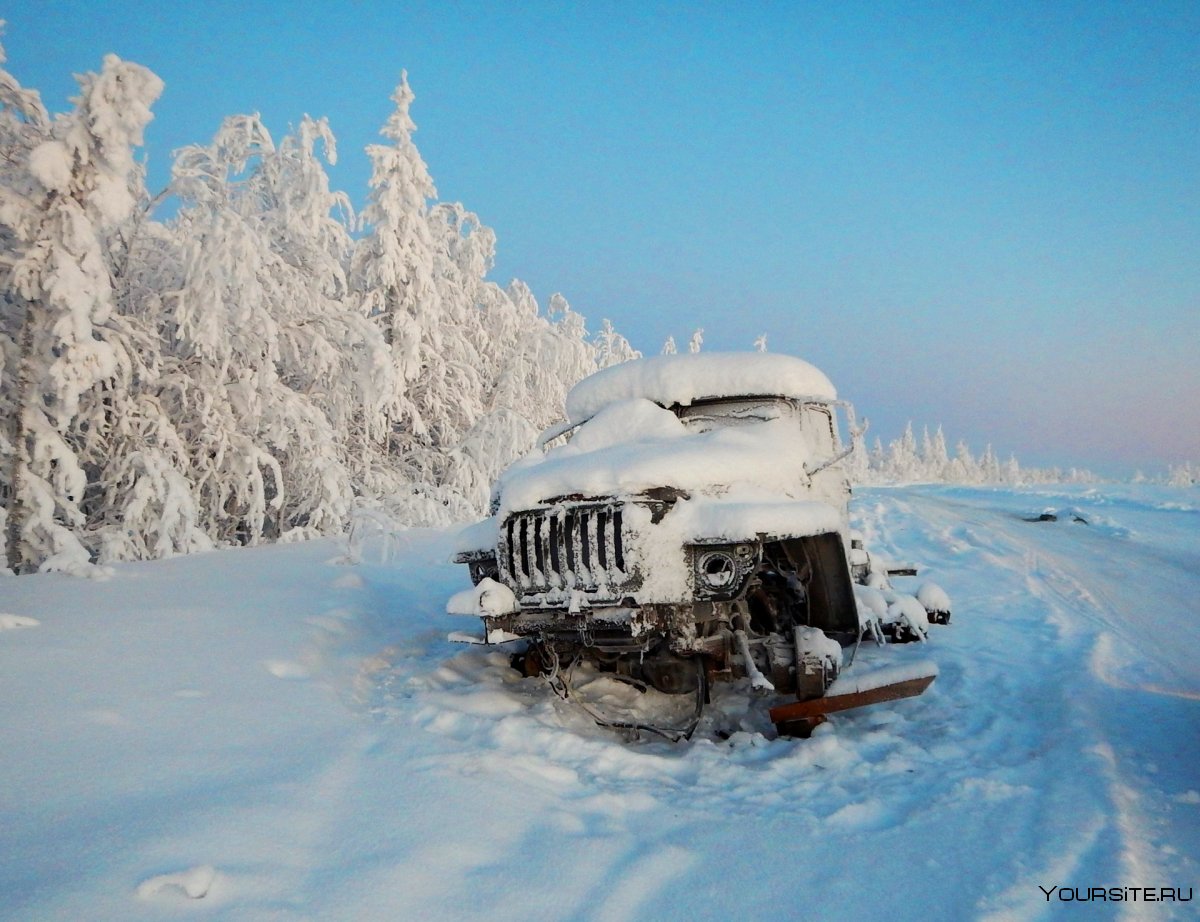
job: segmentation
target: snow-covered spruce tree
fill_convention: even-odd
[[[107,506],[101,474],[112,459],[113,433],[127,424],[136,353],[143,341],[115,309],[114,279],[119,276],[114,241],[118,230],[132,219],[141,186],[141,172],[132,154],[163,84],[152,72],[109,55],[99,74],[82,75],[74,111],[58,117],[23,161],[7,167],[26,171],[26,178],[5,182],[4,221],[12,248],[4,279],[6,313],[15,312],[20,321],[6,321],[5,328],[17,330],[15,364],[6,361],[5,390],[12,388],[14,422],[8,480],[8,563],[15,570],[54,569],[85,572],[92,556],[86,544],[90,532],[104,529]],[[31,127],[44,120],[44,113],[6,77],[9,105],[16,101],[20,119]],[[18,203],[7,194],[23,186],[23,201]]]
[[[392,357],[394,386],[387,408],[389,430],[387,437],[389,450],[400,452],[401,441],[410,443],[426,436],[425,422],[418,407],[409,399],[409,385],[421,375],[425,360],[440,348],[440,300],[435,278],[435,248],[429,221],[429,202],[436,198],[436,188],[412,137],[416,127],[408,111],[414,98],[405,73],[391,98],[397,107],[379,132],[392,143],[368,145],[367,153],[372,165],[369,200],[361,218],[370,231],[358,241],[353,254],[352,283],[362,311],[378,325]]]
[[[369,201],[361,216],[369,232],[357,242],[352,258],[351,283],[360,311],[378,325],[390,354],[392,387],[384,402],[383,451],[399,469],[400,481],[396,487],[378,490],[389,496],[393,513],[409,524],[438,524],[469,515],[472,507],[445,484],[447,451],[458,441],[465,422],[479,411],[477,379],[472,368],[471,333],[454,322],[468,306],[457,279],[459,265],[447,248],[448,232],[456,226],[455,216],[443,211],[431,217],[429,205],[437,191],[412,137],[416,127],[409,113],[413,95],[404,72],[392,99],[397,107],[380,132],[392,143],[370,145],[366,151],[372,163]],[[450,304],[443,304],[443,295],[449,294]]]
[[[673,355],[677,353],[677,346],[673,336],[673,335],[667,338],[660,351],[660,354],[665,355]]]

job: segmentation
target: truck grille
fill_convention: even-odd
[[[502,568],[524,595],[560,590],[576,590],[613,598],[634,579],[627,558],[628,540],[621,506],[614,504],[594,506],[576,506],[518,513],[507,520],[502,531],[500,560]]]

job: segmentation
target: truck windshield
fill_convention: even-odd
[[[790,402],[781,398],[741,398],[732,400],[710,401],[676,408],[676,412],[687,427],[695,431],[706,431],[714,428],[739,426],[786,418],[793,418],[795,410]]]

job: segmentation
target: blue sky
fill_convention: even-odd
[[[1081,465],[1113,474],[1200,458],[1200,4],[1181,3],[521,3],[314,2],[304,9],[272,3],[20,0],[4,10],[9,71],[60,110],[74,90],[71,73],[96,69],[108,51],[151,67],[167,84],[147,136],[152,186],[166,182],[172,149],[209,139],[224,116],[258,110],[278,138],[305,113],[329,118],[341,150],[332,182],[362,205],[369,170],[362,148],[376,139],[402,68],[416,92],[417,143],[445,200],[461,200],[497,231],[497,280],[522,277],[543,300],[560,289],[595,328],[605,316],[647,353],[704,326],[706,349],[744,349],[765,331],[771,349],[801,355],[822,367],[886,441],[910,419],[1035,464]]]

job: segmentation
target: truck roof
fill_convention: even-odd
[[[658,356],[630,361],[604,369],[576,384],[567,396],[566,409],[569,421],[578,423],[589,419],[605,406],[619,400],[638,398],[648,399],[662,406],[687,405],[701,400],[757,396],[776,396],[823,401],[837,400],[836,390],[826,375],[808,362],[784,354],[751,352],[733,353],[708,352]]]

